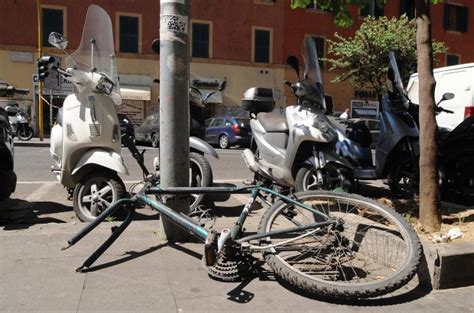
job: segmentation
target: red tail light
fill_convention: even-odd
[[[465,109],[464,113],[464,117],[465,119],[468,118],[472,116],[474,116],[474,106],[466,106]]]
[[[235,125],[231,125],[233,126],[231,127],[233,132],[235,133],[233,134],[238,134],[240,131],[240,129],[238,125],[237,124],[233,124]]]

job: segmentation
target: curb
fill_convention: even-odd
[[[474,257],[474,242],[446,243],[435,244],[426,241],[422,241],[423,249],[427,264],[428,270],[429,277],[433,289],[445,289],[463,287],[474,285]],[[424,278],[428,280],[428,275]]]
[[[43,142],[42,140],[41,142],[38,137],[33,137],[33,138],[27,141],[23,141],[16,139],[14,142],[14,146],[25,147],[49,147],[50,145],[50,138],[44,138]]]
[[[19,141],[14,143],[14,145],[17,147],[49,147],[50,145],[50,143],[48,142],[34,142],[23,141]]]

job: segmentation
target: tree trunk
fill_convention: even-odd
[[[435,105],[434,96],[435,82],[433,74],[433,59],[431,33],[431,24],[428,0],[416,0],[416,11],[417,33],[416,37],[417,45],[417,54],[418,60],[417,69],[419,77],[420,123],[420,158],[419,162],[420,170],[420,221],[424,229],[429,232],[439,231],[441,224],[441,220],[439,212],[440,201],[439,196],[439,179],[437,159],[437,126],[435,118]]]

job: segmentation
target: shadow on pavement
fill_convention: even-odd
[[[26,229],[35,224],[56,223],[65,223],[66,221],[50,216],[54,214],[71,211],[73,208],[56,202],[30,202],[19,199],[8,199],[0,202],[0,226],[4,226],[4,230],[11,230]]]
[[[156,251],[167,245],[168,244],[160,244],[158,245],[139,252],[133,251],[128,251],[123,254],[127,256],[120,259],[112,261],[98,265],[90,267],[91,268],[82,269],[82,273],[92,272],[115,266],[132,260],[138,258]]]

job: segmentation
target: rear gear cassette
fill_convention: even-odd
[[[206,261],[204,256],[203,259],[203,265],[209,276],[214,279],[222,281],[229,282],[241,281],[245,277],[252,273],[255,267],[256,261],[254,258],[247,254],[243,255],[237,252],[237,253],[231,256],[223,256],[222,253],[218,255],[217,260],[214,265],[210,266],[206,266]]]

